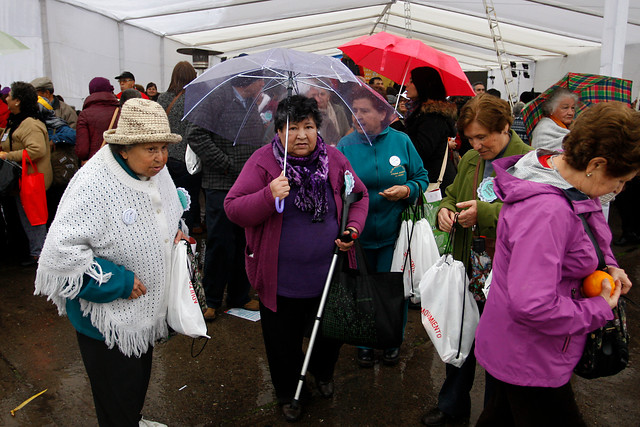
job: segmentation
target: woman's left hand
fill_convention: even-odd
[[[608,273],[612,276],[615,282],[616,286],[621,286],[621,294],[627,294],[631,288],[632,284],[624,270],[620,268],[609,266],[607,269]]]
[[[188,241],[189,239],[189,237],[183,233],[181,229],[178,229],[178,230],[174,239],[174,244],[176,244],[180,242],[180,240],[184,239]]]
[[[354,242],[352,239],[350,242],[344,242],[339,239],[335,239],[335,243],[341,251],[347,251],[353,246]],[[358,234],[358,232],[355,228],[351,227],[348,227],[343,234],[345,235],[349,234],[354,233]]]
[[[477,223],[477,200],[470,200],[468,201],[460,202],[455,205],[460,210],[457,222],[464,228],[469,228]]]
[[[395,201],[409,197],[410,192],[410,188],[406,185],[396,185],[386,189],[383,192],[379,192],[379,195],[390,201]]]

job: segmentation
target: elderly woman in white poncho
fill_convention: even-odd
[[[66,314],[77,332],[79,346],[91,384],[99,426],[132,426],[145,425],[141,413],[150,376],[153,345],[157,340],[168,335],[166,319],[167,305],[167,282],[172,245],[184,237],[178,226],[184,205],[165,167],[168,154],[167,145],[181,141],[180,135],[171,134],[166,114],[160,105],[150,100],[132,99],[124,104],[117,129],[105,132],[104,137],[108,145],[103,147],[75,175],[64,194],[42,250],[36,278],[36,294],[47,295],[56,305],[61,315]]]

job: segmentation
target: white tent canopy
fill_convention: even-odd
[[[173,64],[191,58],[175,53],[178,47],[195,47],[224,52],[218,56],[231,57],[241,53],[251,53],[274,47],[282,47],[328,55],[341,54],[336,47],[357,37],[381,30],[418,39],[457,58],[465,71],[487,70],[496,77],[493,83],[500,90],[497,56],[482,0],[399,1],[365,0],[185,0],[2,0],[0,7],[0,28],[28,46],[30,50],[0,57],[0,84],[6,85],[15,80],[29,80],[47,74],[53,79],[57,92],[69,99],[78,108],[88,93],[88,81],[95,76],[109,77],[118,90],[114,76],[125,70],[133,71],[139,84],[155,81],[161,91],[167,88]],[[543,90],[569,71],[599,73],[604,30],[604,0],[493,0],[507,59],[529,65],[533,78],[522,82],[519,91],[530,89]],[[628,0],[625,59],[622,77],[640,82],[640,0]]]

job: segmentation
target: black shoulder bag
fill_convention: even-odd
[[[608,322],[602,327],[588,334],[583,354],[574,371],[579,376],[589,379],[615,375],[627,366],[629,358],[629,352],[628,347],[629,337],[626,324],[626,317],[625,302],[621,296],[617,306],[613,309],[614,319]],[[598,270],[605,270],[606,266],[603,254],[587,221],[583,214],[578,214],[589,237],[594,245],[598,259]],[[568,198],[574,199],[564,191]]]
[[[403,339],[404,295],[403,272],[373,272],[369,267],[359,240],[355,240],[355,252],[358,266],[357,270],[349,268],[348,252],[340,252],[338,265],[333,275],[322,319],[321,329],[323,336],[353,345],[384,349],[399,347]]]

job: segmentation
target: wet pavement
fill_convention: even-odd
[[[212,338],[198,357],[191,357],[192,339],[177,335],[155,347],[152,377],[143,413],[146,418],[175,426],[286,426],[276,403],[264,351],[259,323],[223,314],[207,327]],[[90,388],[79,353],[74,330],[66,318],[59,317],[54,306],[44,298],[33,296],[34,269],[4,264],[0,269],[0,425],[5,426],[97,426]],[[378,363],[371,369],[358,368],[355,359],[355,348],[344,345],[336,370],[336,392],[332,399],[322,399],[315,390],[313,400],[305,406],[301,425],[352,426],[420,425],[420,416],[436,403],[438,391],[444,378],[444,367],[421,325],[419,312],[411,309],[399,365],[391,368]],[[640,308],[627,304],[627,313],[631,338],[629,367],[616,376],[588,381],[574,376],[572,381],[578,404],[589,426],[640,426],[640,340]],[[618,260],[636,286],[629,296],[640,303],[640,250],[636,247],[614,247]],[[471,426],[481,413],[484,385],[484,371],[478,366],[472,397]],[[49,389],[11,417],[10,411],[26,399],[45,389]]]

